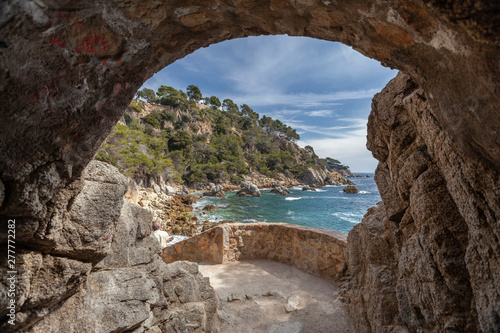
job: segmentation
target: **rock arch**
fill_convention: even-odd
[[[291,0],[177,1],[18,1],[2,1],[0,56],[1,125],[0,198],[2,219],[17,218],[19,245],[45,253],[71,256],[72,260],[90,260],[81,250],[71,254],[57,245],[57,238],[50,238],[55,218],[71,208],[72,198],[82,191],[80,176],[140,85],[155,72],[199,48],[228,39],[263,34],[285,34],[339,41],[408,75],[389,86],[375,101],[369,145],[381,162],[378,175],[386,212],[377,219],[385,223],[379,234],[389,233],[392,257],[386,268],[396,272],[387,287],[393,291],[397,306],[391,313],[400,324],[414,330],[419,328],[441,330],[466,323],[468,328],[480,327],[487,332],[500,325],[499,203],[498,171],[500,167],[499,64],[498,4],[487,1],[460,3],[433,0],[393,1]],[[446,262],[450,258],[461,258],[460,264],[468,273],[464,280],[451,283],[449,304],[464,290],[466,301],[458,307],[439,307],[440,301],[419,302],[399,286],[414,283],[424,287],[423,277],[411,275],[412,267],[403,265],[401,254],[408,259],[417,239],[424,239],[437,250],[423,252],[441,257],[427,263]],[[433,211],[431,203],[444,197],[451,211],[436,220],[419,223],[415,217]],[[458,263],[452,260],[448,266],[433,269],[431,282],[441,279],[447,286],[446,269]],[[369,250],[353,247],[348,258],[369,256]],[[460,243],[455,252],[438,251],[449,241]],[[358,328],[377,328],[376,319],[367,319]],[[449,311],[456,311],[461,320],[446,321]],[[373,291],[374,286],[359,281],[361,286]],[[439,233],[433,233],[441,223],[446,227]],[[439,308],[441,312],[434,320],[432,311]],[[452,220],[462,220],[454,230]],[[349,271],[357,272],[351,261]],[[402,149],[411,145],[416,149]],[[414,224],[415,228],[402,228]]]

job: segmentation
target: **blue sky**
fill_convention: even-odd
[[[352,171],[363,172],[374,172],[377,162],[366,148],[366,125],[371,108],[371,100],[374,94],[380,91],[398,72],[384,67],[377,61],[368,58],[342,44],[302,37],[274,36],[260,36],[227,41],[198,50],[158,72],[142,86],[156,90],[162,84],[186,91],[186,87],[191,84],[197,85],[205,96],[215,95],[221,100],[229,98],[239,105],[246,104],[261,115],[266,115],[280,120],[297,130],[301,137],[299,146],[312,145],[320,157],[333,157],[350,166]]]

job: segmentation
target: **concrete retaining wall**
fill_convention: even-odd
[[[180,260],[199,262],[205,261],[217,263],[221,263],[249,259],[268,259],[288,264],[321,277],[330,281],[336,281],[344,265],[344,251],[347,245],[346,241],[347,236],[337,232],[282,223],[235,223],[231,224],[225,224],[163,249],[163,260],[167,263]]]

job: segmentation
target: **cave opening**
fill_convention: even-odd
[[[302,37],[280,36],[252,37],[226,41],[195,52],[161,70],[143,84],[140,90],[140,100],[161,103],[179,113],[177,120],[170,123],[159,115],[158,120],[162,125],[154,123],[154,132],[149,123],[143,122],[154,137],[165,140],[180,130],[190,133],[191,139],[205,134],[207,141],[197,139],[182,151],[184,155],[180,159],[177,153],[165,153],[165,158],[173,157],[174,168],[155,183],[164,189],[166,183],[181,178],[188,186],[201,187],[209,183],[238,185],[233,179],[245,177],[249,171],[266,178],[287,183],[286,177],[301,178],[298,173],[291,174],[292,167],[278,156],[279,162],[260,146],[267,142],[261,142],[260,133],[241,127],[240,120],[231,119],[228,113],[235,112],[245,119],[238,107],[249,107],[257,118],[256,125],[260,126],[264,117],[271,117],[296,130],[299,137],[282,140],[282,145],[275,144],[273,150],[286,150],[289,144],[297,144],[301,147],[309,146],[315,156],[324,159],[335,160],[339,169],[329,169],[315,162],[326,173],[337,170],[344,176],[361,173],[371,180],[360,179],[359,196],[350,198],[327,187],[320,199],[312,205],[303,205],[308,211],[294,212],[292,200],[302,200],[298,193],[269,215],[264,208],[252,213],[250,203],[239,205],[235,198],[227,205],[231,207],[222,215],[209,213],[198,218],[217,218],[221,220],[287,222],[334,230],[347,233],[354,224],[360,222],[367,210],[381,200],[373,178],[377,162],[366,148],[366,125],[373,95],[379,92],[396,73],[342,44]],[[237,136],[244,139],[240,143],[247,169],[241,174],[223,165],[218,173],[208,168],[209,158],[196,158],[186,155],[186,149],[200,149],[200,153],[191,151],[190,155],[198,155],[215,148],[210,145],[210,137],[215,133],[202,128],[217,126],[213,115],[209,116],[199,109],[208,107],[211,98],[217,98],[221,105],[211,107],[220,109],[229,119],[219,121],[230,121],[233,129],[227,128],[226,136]],[[194,114],[177,96],[193,85],[200,90]],[[117,148],[106,144],[98,155],[104,161],[114,161],[116,166]],[[142,115],[131,109],[126,114],[130,126],[136,126],[136,122],[150,116],[151,109]],[[172,86],[171,97],[160,102],[160,87]],[[327,202],[327,197],[340,199],[350,205],[339,205]],[[129,174],[125,161],[119,159],[120,168],[125,174]],[[272,141],[279,141],[280,137],[267,130]],[[138,179],[146,187],[154,186],[146,179]],[[301,160],[299,153],[292,149],[294,160]],[[269,168],[262,171],[257,158]],[[192,174],[198,169],[206,176]],[[322,180],[316,186],[330,185]],[[258,186],[265,188],[263,179]],[[258,137],[250,140],[245,135]],[[185,95],[190,102],[194,99]],[[358,201],[361,207],[354,207]],[[259,155],[252,154],[255,149]],[[164,147],[171,150],[178,148]],[[231,107],[237,108],[230,112]]]

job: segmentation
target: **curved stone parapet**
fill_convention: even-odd
[[[337,280],[344,266],[344,251],[347,246],[347,236],[338,232],[283,223],[233,223],[222,225],[163,249],[163,260],[167,263],[182,260],[197,262],[207,261],[217,263],[224,263],[241,260],[256,259],[268,259],[291,265],[330,281]]]

